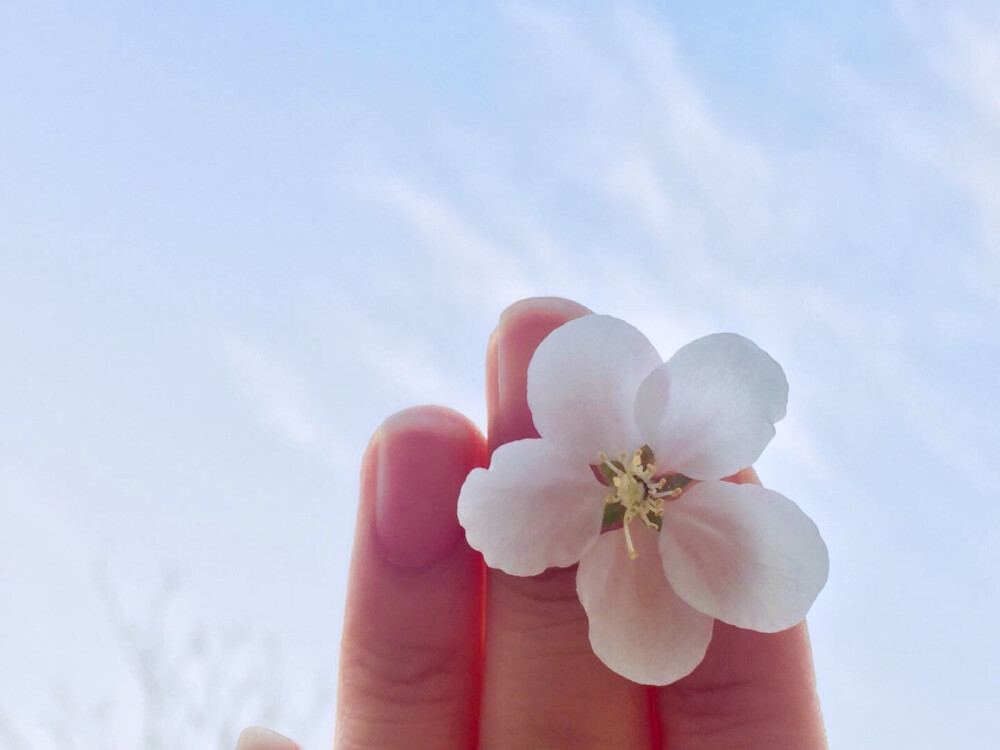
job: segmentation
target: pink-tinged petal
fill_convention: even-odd
[[[551,567],[566,567],[576,563],[600,533],[607,489],[598,482],[587,463],[553,442],[541,439],[527,439],[505,444],[493,452],[490,469],[474,469],[467,478],[458,498],[458,519],[466,531],[468,543],[483,554],[486,564],[518,577],[536,575]]]
[[[589,315],[571,321],[553,331],[538,347],[529,365],[527,379],[527,399],[535,426],[541,436],[558,442],[578,451],[594,464],[602,451],[611,455],[633,451],[643,445],[633,416],[637,389],[647,375],[663,362],[647,338],[631,325],[610,316]]]
[[[665,574],[678,595],[698,610],[731,625],[763,632],[778,632],[801,622],[827,579],[829,563],[827,549],[814,522],[794,503],[780,494],[757,485],[712,481],[694,485],[675,501],[667,502],[659,543]]]
[[[755,462],[775,433],[774,424],[785,416],[788,388],[783,370],[770,356],[749,340],[735,334],[721,333],[704,337],[682,347],[670,360],[650,374],[640,386],[635,404],[636,419],[645,442],[653,449],[659,467],[700,479],[719,479],[733,474]]]
[[[676,595],[663,574],[661,559],[657,549],[657,533],[634,521],[629,527],[639,556],[634,561],[628,557],[623,532],[618,530],[603,534],[581,559],[577,575],[577,587],[580,600],[588,615],[590,639],[595,654],[613,671],[635,682],[650,685],[670,684],[692,672],[702,660],[712,636],[713,619],[695,610]]]

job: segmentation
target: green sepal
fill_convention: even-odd
[[[608,486],[612,486],[616,474],[612,468],[605,462],[598,467],[601,474],[604,478]]]
[[[622,524],[625,512],[625,507],[620,503],[605,504],[602,522],[602,530]]]
[[[664,477],[665,483],[660,490],[660,492],[669,492],[678,489],[683,490],[693,479],[680,474]]]
[[[647,466],[651,464],[655,464],[655,457],[648,443],[640,448],[640,457],[643,467]]]

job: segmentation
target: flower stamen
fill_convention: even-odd
[[[679,496],[684,488],[676,486],[664,490],[668,482],[666,478],[652,481],[657,472],[652,453],[646,445],[631,456],[626,453],[619,454],[618,460],[611,460],[602,452],[599,457],[601,471],[609,480],[614,489],[604,498],[607,505],[619,505],[623,511],[622,520],[624,535],[629,557],[635,560],[638,555],[631,536],[629,524],[638,517],[646,527],[659,531],[662,526],[665,501]]]

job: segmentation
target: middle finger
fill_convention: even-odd
[[[518,578],[496,570],[488,570],[480,746],[483,750],[525,748],[648,748],[653,744],[649,689],[628,681],[608,669],[596,657],[589,642],[587,617],[576,595],[576,566],[566,569],[553,569],[533,578]],[[518,303],[506,310],[490,343],[487,362],[490,449],[521,438],[537,437],[526,401],[526,368],[536,347],[547,334],[569,320],[590,312],[586,308],[562,299],[532,299]]]

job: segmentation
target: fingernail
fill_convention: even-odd
[[[457,500],[460,489],[468,472],[484,462],[480,438],[476,427],[462,415],[442,407],[417,407],[399,413],[387,419],[378,432],[377,476],[374,509],[376,532],[386,557],[395,564],[407,567],[423,566],[435,561],[453,549],[462,533],[457,517]]]
[[[501,326],[510,319],[519,317],[527,313],[534,315],[553,315],[560,316],[568,320],[591,312],[589,309],[578,303],[568,299],[559,297],[532,297],[520,300],[510,305],[501,312],[500,319]]]
[[[526,375],[528,366],[536,348],[549,333],[570,320],[591,313],[588,308],[567,299],[552,297],[541,297],[522,300],[508,307],[501,315],[497,333],[496,357],[497,365],[497,392],[498,412],[491,421],[490,450],[513,440],[538,437],[527,403]]]
[[[283,735],[262,727],[248,727],[241,732],[237,741],[236,750],[299,750],[299,746],[293,741]]]

